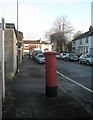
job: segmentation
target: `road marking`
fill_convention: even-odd
[[[93,91],[90,89],[82,85],[68,77],[57,71],[55,72],[60,75],[74,83],[83,88],[92,93],[93,93]]]

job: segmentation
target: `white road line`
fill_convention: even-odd
[[[60,75],[74,83],[83,88],[92,93],[93,93],[93,91],[90,89],[84,86],[73,80],[68,77],[57,71],[55,72]]]

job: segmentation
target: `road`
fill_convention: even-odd
[[[64,91],[78,101],[88,112],[92,114],[93,110],[92,111],[93,99],[93,85],[92,81],[93,75],[92,76],[93,66],[90,66],[82,64],[78,64],[78,62],[69,62],[62,60],[57,60],[56,65],[57,70],[56,68],[57,75],[58,87],[60,87],[60,89]],[[43,69],[45,72],[45,65],[39,65],[40,69]]]
[[[61,89],[63,90],[73,97],[84,106],[86,110],[90,113],[92,113],[93,111],[92,112],[93,98],[93,85],[92,81],[93,75],[92,76],[93,66],[89,66],[82,64],[78,64],[78,62],[69,62],[61,60],[57,60],[57,76],[58,84],[60,88]]]
[[[90,89],[92,89],[91,79],[93,76],[92,77],[92,72],[93,66],[89,66],[82,64],[83,65],[79,64],[77,63],[79,62],[69,62],[61,60],[62,61],[58,60],[57,61],[57,71],[58,71],[65,75],[66,76],[67,76],[72,79],[81,84]]]

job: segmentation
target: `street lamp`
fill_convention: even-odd
[[[16,72],[18,73],[19,72],[18,65],[18,61],[19,63],[18,58],[18,41],[19,43],[18,34],[18,0],[17,1],[17,68]]]

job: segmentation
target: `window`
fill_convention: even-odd
[[[85,38],[85,43],[88,43],[88,38],[89,37]]]
[[[93,55],[89,54],[86,56],[89,58],[93,58]]]
[[[85,52],[88,53],[88,48],[87,46]]]
[[[79,45],[82,45],[82,40],[80,40],[79,43]]]
[[[83,48],[82,47],[78,47],[78,51],[79,53],[83,53]]]
[[[28,44],[24,44],[24,47],[27,48],[28,46]]]
[[[73,45],[75,45],[75,41],[73,41]]]

